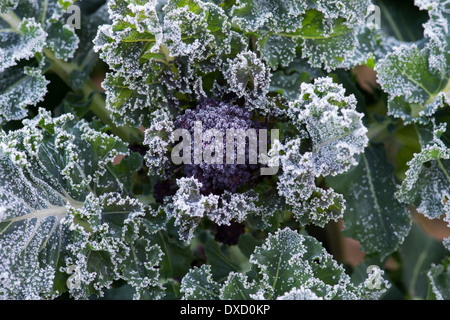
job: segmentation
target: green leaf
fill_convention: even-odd
[[[444,207],[450,192],[450,150],[438,139],[434,143],[423,147],[421,152],[415,155],[413,159],[408,163],[409,168],[406,173],[406,177],[402,184],[398,189],[396,195],[400,202],[415,205],[419,212],[432,219],[438,218],[445,214]]]
[[[235,4],[232,9],[230,14],[233,18],[233,23],[237,24],[239,27],[249,32],[253,32],[261,29],[266,30],[270,30],[277,33],[280,32],[294,32],[300,27],[303,19],[302,15],[304,14],[307,6],[307,2],[303,0],[300,1],[288,0],[282,2],[274,0],[264,1],[243,0]]]
[[[420,227],[414,224],[410,233],[399,250],[402,263],[402,281],[406,288],[408,296],[412,299],[424,299],[427,297],[428,287],[427,272],[431,267],[433,263],[436,264],[440,262],[448,253],[439,241],[436,240],[425,234],[420,228]]]
[[[108,288],[114,280],[127,279],[136,290],[136,298],[148,291],[158,290],[158,273],[152,268],[159,263],[159,246],[138,240],[139,234],[145,234],[144,209],[142,204],[127,195],[121,177],[131,176],[136,167],[130,166],[127,175],[123,166],[118,171],[112,164],[117,155],[127,155],[129,149],[115,137],[94,130],[84,121],[75,121],[70,114],[53,119],[48,112],[41,109],[34,120],[25,120],[23,129],[0,134],[0,258],[5,263],[0,266],[0,274],[7,276],[0,284],[0,292],[4,299],[53,299],[68,290],[73,297],[80,299],[95,294],[101,297],[103,288]],[[139,260],[128,261],[125,257],[142,259],[141,265],[135,263]]]
[[[363,282],[358,287],[352,284],[349,277],[345,272],[342,266],[338,265],[315,238],[301,235],[289,228],[285,228],[269,235],[263,245],[256,248],[250,259],[252,270],[245,275],[234,272],[230,273],[227,280],[221,286],[217,283],[212,281],[211,267],[203,265],[201,269],[195,268],[183,279],[181,291],[184,295],[184,299],[203,299],[207,298],[234,299],[283,299],[287,298],[320,299],[361,299],[378,298],[385,290],[387,283],[382,281],[380,288],[376,289],[368,289]],[[220,291],[220,297],[216,294]]]
[[[19,120],[27,116],[28,112],[26,107],[30,105],[35,105],[40,101],[41,101],[47,92],[47,85],[49,83],[43,75],[40,69],[26,66],[28,64],[20,62],[17,66],[11,67],[0,73],[0,124],[13,120]]]
[[[217,300],[219,297],[219,290],[220,288],[218,284],[212,280],[211,267],[208,265],[204,265],[199,268],[195,267],[189,271],[189,272],[183,279],[181,285],[180,291],[183,295],[183,299],[188,300]]]
[[[57,0],[41,0],[37,1],[25,1],[2,3],[0,8],[8,12],[0,13],[0,76],[3,80],[0,85],[0,122],[6,122],[12,120],[19,120],[27,116],[26,106],[35,106],[42,100],[47,92],[47,81],[43,75],[49,68],[51,62],[46,59],[50,58],[67,60],[72,57],[78,46],[78,38],[74,31],[67,26],[63,17],[63,8]]]
[[[189,271],[189,267],[194,258],[190,249],[190,247],[170,237],[168,233],[163,231],[158,231],[158,237],[157,242],[161,248],[164,254],[162,258],[161,265],[161,277],[167,278],[182,277]]]
[[[346,210],[343,218],[345,226],[344,235],[355,239],[361,242],[361,249],[369,255],[378,254],[381,262],[397,249],[409,232],[411,221],[406,206],[399,203],[394,196],[396,189],[394,178],[394,167],[386,161],[386,150],[383,145],[372,145],[361,155],[358,166],[352,169],[345,174],[327,178],[327,184],[344,195],[346,202]]]
[[[362,114],[356,112],[356,99],[353,95],[345,97],[345,91],[343,87],[332,82],[332,78],[317,78],[312,85],[303,83],[298,98],[294,101],[289,102],[289,107],[285,112],[300,133],[296,138],[289,140],[279,147],[281,168],[283,172],[278,176],[278,193],[286,198],[287,204],[291,206],[296,219],[303,224],[312,223],[323,227],[328,221],[338,219],[342,213],[343,203],[343,198],[332,189],[324,190],[315,185],[316,178],[343,173],[356,164],[356,156],[363,152],[368,142],[366,135],[367,130],[362,123]],[[302,201],[302,206],[298,206],[299,200]]]
[[[373,3],[380,8],[380,26],[384,34],[388,36],[393,37],[402,42],[414,42],[422,39],[424,30],[423,25],[427,20],[428,18],[426,11],[422,11],[415,5],[413,0],[398,1],[380,0],[374,0]]]
[[[428,272],[427,274],[430,285],[434,295],[435,295],[438,300],[450,300],[450,267],[449,269],[450,262],[450,258],[447,257],[441,264],[433,266]]]
[[[449,21],[448,5],[442,0],[430,1],[428,6],[424,3],[422,9],[428,10],[430,18],[428,22],[424,24],[425,44],[403,44],[397,47],[390,53],[376,66],[379,82],[384,90],[389,94],[389,113],[408,122],[417,121],[425,121],[420,117],[432,115],[450,101],[448,93],[450,87],[450,50],[450,31],[446,21]]]
[[[214,239],[207,235],[204,235],[207,237],[204,246],[205,252],[207,259],[207,263],[212,267],[211,271],[213,278],[219,282],[224,279],[226,279],[229,273],[233,271],[240,271],[240,267],[237,263],[233,261],[228,257],[227,257],[226,253],[221,250],[222,249],[219,244],[214,241]]]
[[[290,100],[296,100],[299,95],[302,82],[303,83],[310,83],[313,79],[322,75],[321,71],[313,68],[304,60],[297,58],[288,65],[288,66],[282,69],[278,70],[272,74],[271,79],[269,90],[270,92],[274,92],[282,94],[286,98]]]
[[[241,273],[231,272],[221,290],[220,298],[223,300],[253,300],[256,295],[257,295],[259,287],[256,282],[248,283],[247,277]]]
[[[82,13],[82,26],[80,30],[77,30],[77,35],[79,39],[79,43],[84,45],[79,46],[74,55],[69,61],[69,63],[76,67],[70,72],[68,79],[71,88],[76,90],[82,88],[88,80],[91,72],[99,60],[99,55],[94,50],[94,45],[93,40],[97,33],[98,27],[109,22],[109,18],[106,3],[91,13]]]

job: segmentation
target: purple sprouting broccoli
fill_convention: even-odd
[[[219,130],[223,134],[224,158],[222,164],[207,164],[203,162],[200,164],[194,164],[194,146],[192,146],[192,164],[188,164],[184,165],[184,172],[186,176],[191,177],[193,176],[202,183],[201,193],[205,195],[212,193],[215,194],[220,194],[225,190],[236,192],[236,189],[248,183],[258,170],[259,165],[249,163],[249,144],[246,140],[245,164],[237,164],[236,159],[233,165],[226,162],[226,133],[227,129],[258,129],[262,127],[261,123],[251,119],[251,112],[239,106],[209,99],[202,102],[194,109],[189,109],[183,114],[178,117],[175,122],[175,128],[188,130],[194,136],[194,123],[199,120],[202,124],[202,128],[203,134],[206,130],[213,129]],[[203,141],[203,150],[211,141]],[[194,138],[191,143],[194,144]]]

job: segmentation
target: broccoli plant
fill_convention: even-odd
[[[0,299],[164,299],[275,300],[448,299],[450,270],[450,135],[447,128],[450,116],[450,0],[282,0],[0,0]]]

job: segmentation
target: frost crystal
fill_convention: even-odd
[[[0,206],[1,210],[0,229],[0,274],[8,274],[6,280],[0,282],[1,299],[50,299],[59,296],[66,286],[72,296],[79,299],[88,297],[92,294],[102,295],[104,288],[108,288],[113,280],[126,279],[135,289],[135,298],[153,291],[156,298],[160,287],[157,280],[158,275],[152,267],[160,261],[159,247],[147,241],[142,242],[137,236],[146,232],[143,223],[144,207],[139,201],[127,197],[123,187],[132,170],[124,167],[121,173],[112,163],[117,155],[127,155],[128,151],[125,145],[118,139],[93,129],[84,121],[74,122],[70,114],[54,119],[45,111],[41,109],[36,119],[24,121],[23,129],[0,134]],[[129,255],[143,257],[144,261],[133,260],[133,265],[142,263],[142,274],[127,273]],[[54,284],[61,279],[66,279],[74,272],[73,265],[76,270],[76,286],[73,281]],[[138,250],[148,252],[143,256]]]
[[[195,123],[200,122],[202,130],[203,144],[199,149],[195,144],[195,138],[192,139],[192,159],[189,164],[184,164],[184,173],[189,177],[193,176],[202,183],[201,192],[206,195],[210,193],[219,194],[226,190],[235,192],[237,188],[248,183],[259,166],[255,164],[250,164],[249,159],[249,143],[245,143],[245,164],[238,164],[237,158],[237,154],[240,150],[240,146],[233,150],[234,156],[234,160],[232,164],[227,161],[227,134],[232,130],[243,130],[244,133],[249,129],[257,129],[262,126],[250,119],[251,113],[243,108],[217,101],[207,100],[198,105],[196,109],[189,109],[182,115],[177,118],[174,124],[176,129],[187,129],[194,138]],[[203,153],[214,144],[216,137],[206,137],[205,132],[212,129],[217,130],[223,137],[223,141],[218,141],[219,145],[223,147],[222,153],[223,155],[222,159],[218,159],[218,163],[206,163],[204,158],[199,165],[195,161],[198,152]],[[232,146],[236,146],[235,141]]]
[[[181,291],[184,299],[222,299],[226,300],[243,299],[258,299],[262,300],[279,299],[312,299],[316,300],[341,299],[375,299],[383,293],[389,285],[387,281],[382,280],[378,289],[369,289],[364,287],[364,283],[358,286],[353,285],[348,275],[344,271],[343,267],[337,264],[321,245],[318,241],[311,237],[300,235],[296,232],[286,228],[268,236],[265,243],[261,246],[256,248],[250,259],[253,270],[246,275],[231,272],[222,286],[212,280],[210,266],[204,266],[191,270],[182,280]]]
[[[285,112],[302,135],[298,138],[287,141],[281,146],[282,152],[280,157],[281,167],[283,171],[279,177],[278,189],[281,196],[285,197],[288,204],[292,205],[298,220],[305,222],[310,220],[316,224],[322,225],[331,219],[336,219],[340,216],[330,210],[344,207],[342,196],[338,195],[331,189],[325,191],[315,186],[315,178],[322,176],[341,174],[357,163],[355,156],[362,153],[368,142],[366,135],[367,130],[362,123],[362,115],[356,111],[356,100],[354,96],[344,96],[345,91],[340,85],[334,84],[330,78],[319,78],[312,84],[302,84],[299,98],[289,104],[289,109]],[[306,138],[311,141],[310,151],[304,152],[303,144]],[[297,206],[298,200],[305,201],[302,206]]]

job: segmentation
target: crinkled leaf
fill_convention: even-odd
[[[93,130],[85,121],[73,122],[73,116],[67,115],[54,119],[46,112],[41,109],[37,118],[25,121],[22,129],[2,134],[0,138],[0,195],[0,204],[2,214],[0,218],[0,254],[2,262],[0,273],[7,279],[0,284],[0,295],[7,299],[25,299],[54,298],[67,290],[76,298],[86,298],[92,294],[102,295],[102,289],[109,287],[113,280],[126,279],[136,288],[136,297],[148,290],[160,288],[157,282],[158,275],[152,267],[158,264],[160,255],[156,246],[140,242],[137,235],[147,233],[143,219],[145,213],[142,203],[127,196],[122,180],[124,167],[117,171],[112,163],[116,156],[129,153],[126,147],[118,138]],[[125,260],[137,247],[145,251],[141,267]],[[137,169],[130,166],[128,176]]]
[[[42,100],[47,91],[46,87],[48,83],[43,76],[50,66],[50,60],[59,59],[66,60],[73,57],[79,41],[75,31],[67,26],[62,12],[71,3],[54,0],[49,1],[40,0],[38,1],[25,1],[1,3],[2,11],[8,6],[8,13],[0,13],[0,74],[3,80],[0,86],[0,121],[18,120],[24,118],[27,114],[26,107],[35,105]]]
[[[402,280],[405,286],[407,293],[411,299],[426,299],[428,290],[427,272],[431,267],[433,263],[436,264],[440,263],[448,253],[439,241],[436,240],[424,233],[419,226],[414,224],[409,234],[406,238],[399,250],[402,261]]]
[[[379,82],[384,90],[389,94],[389,113],[410,122],[420,120],[421,116],[431,115],[438,109],[449,103],[449,96],[448,92],[450,87],[449,79],[450,75],[450,31],[448,23],[450,18],[449,11],[449,2],[442,0],[423,1],[421,8],[429,10],[430,19],[424,26],[425,45],[421,48],[416,44],[403,44],[397,47],[390,53],[376,66]]]
[[[400,202],[415,205],[419,212],[432,219],[441,217],[444,213],[444,207],[450,193],[450,151],[443,142],[439,140],[439,137],[435,137],[431,143],[423,146],[421,152],[415,155],[413,159],[408,163],[409,168],[406,173],[406,177],[402,184],[398,189],[396,195]]]
[[[323,190],[315,185],[315,179],[322,176],[335,175],[345,172],[352,166],[357,164],[356,156],[363,152],[368,142],[366,135],[367,130],[362,123],[362,115],[356,111],[356,100],[354,96],[345,96],[345,91],[342,86],[333,83],[331,78],[320,78],[315,80],[314,84],[302,84],[298,99],[289,103],[289,107],[286,112],[293,124],[300,133],[300,137],[290,140],[279,146],[281,168],[282,172],[279,176],[278,188],[279,194],[285,197],[288,204],[292,206],[297,219],[304,224],[310,222],[323,226],[326,222],[339,218],[344,206],[342,196],[335,193],[332,189]],[[303,206],[297,206],[299,200],[304,202]]]
[[[427,274],[430,285],[434,295],[439,300],[450,300],[450,270],[449,268],[450,260],[448,257],[442,264],[436,265],[429,270]]]
[[[41,101],[47,92],[47,84],[49,83],[43,75],[40,69],[32,67],[28,67],[24,64],[21,63],[18,65],[7,69],[0,73],[0,124],[12,120],[19,120],[27,116],[28,110],[25,108],[30,105],[34,105]]]
[[[211,270],[211,266],[207,265],[203,265],[202,267],[198,268],[196,267],[190,270],[188,274],[182,279],[181,287],[180,291],[183,295],[183,299],[188,300],[215,300],[219,298],[219,292],[220,288],[218,284],[212,279]]]
[[[317,240],[311,237],[301,235],[287,228],[269,235],[264,244],[256,248],[250,259],[253,269],[246,275],[231,272],[222,286],[212,280],[211,267],[206,265],[192,271],[183,279],[181,290],[184,294],[185,299],[219,298],[217,293],[220,292],[220,299],[274,299],[285,297],[289,294],[293,294],[295,289],[310,292],[309,297],[329,299],[363,299],[379,297],[385,290],[386,282],[382,283],[380,289],[370,290],[363,284],[356,286],[351,283],[350,278],[345,272],[342,266],[338,265]]]
[[[368,254],[379,254],[381,261],[397,249],[409,232],[411,221],[406,206],[399,203],[394,196],[396,189],[393,166],[387,162],[385,148],[381,145],[372,145],[361,155],[358,166],[351,169],[343,175],[327,178],[327,183],[337,191],[343,194],[346,201],[346,210],[343,218],[345,226],[344,234],[361,242],[362,250]]]

